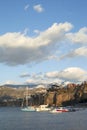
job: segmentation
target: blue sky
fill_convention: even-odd
[[[0,84],[10,83],[12,84],[41,83],[48,83],[55,82],[70,81],[74,82],[83,81],[87,79],[87,18],[86,14],[87,10],[87,1],[77,0],[14,0],[16,1],[10,0],[0,0],[0,56]]]

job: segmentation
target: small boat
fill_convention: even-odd
[[[69,109],[65,107],[57,107],[59,108],[55,108],[49,112],[53,113],[60,113],[65,112],[69,112]]]
[[[50,111],[52,109],[47,105],[41,105],[38,107],[36,107],[36,111]]]
[[[37,110],[32,106],[26,106],[28,107],[21,108],[21,110],[27,112],[32,112]]]

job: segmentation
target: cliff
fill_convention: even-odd
[[[62,88],[56,85],[55,85],[54,89],[53,86],[50,88],[49,88],[47,93],[45,97],[45,102],[43,103],[51,105],[60,106],[72,105],[77,103],[86,102],[87,100],[87,82],[85,82],[83,83],[79,85],[80,84],[75,85],[77,84],[69,84],[65,87],[62,87]]]
[[[83,82],[85,83],[77,84],[69,84],[66,86],[52,85],[51,84],[49,88],[36,88],[28,89],[29,101],[29,105],[33,105],[48,104],[51,106],[63,106],[72,105],[84,102],[87,102],[87,82]],[[22,88],[14,88],[3,86],[1,86],[0,89],[0,106],[21,106],[23,100],[25,100],[26,90],[27,89],[20,87]]]

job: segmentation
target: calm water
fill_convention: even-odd
[[[54,114],[47,112],[23,112],[19,109],[21,108],[0,108],[0,130],[86,130],[87,128],[87,109],[75,112],[66,113]]]

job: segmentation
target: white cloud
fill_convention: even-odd
[[[78,48],[70,52],[68,52],[68,53],[61,56],[60,56],[59,60],[66,58],[71,58],[79,56],[87,57],[87,47],[85,46]]]
[[[34,33],[39,34],[40,34],[40,31],[36,29],[35,31],[34,29]]]
[[[44,78],[44,74],[42,73],[34,73],[30,76],[34,79],[43,79]]]
[[[64,52],[60,54],[62,55],[58,58],[56,59],[61,60],[65,58],[73,58],[78,56],[83,57],[81,56],[86,57],[87,57],[87,27],[82,27],[84,28],[78,29],[80,30],[74,33],[75,32],[72,33],[68,33],[64,34],[66,35],[66,42],[67,40],[66,44],[68,41],[69,44],[73,43],[69,50],[66,48],[66,50],[68,50],[64,55]],[[72,51],[71,49],[72,47]]]
[[[51,77],[56,78],[57,78],[68,81],[85,81],[83,80],[87,79],[87,71],[77,67],[69,67],[71,68],[67,68],[61,71],[57,72],[57,71],[46,73],[46,76],[49,78],[53,78]]]
[[[27,4],[26,6],[25,4],[24,10],[27,11],[29,7],[29,4]]]
[[[19,32],[15,32],[13,33],[9,32],[0,36],[0,63],[4,63],[4,64],[13,66],[20,65],[38,63],[47,60],[52,60],[52,59],[56,60],[60,59],[59,60],[69,57],[69,58],[73,58],[77,56],[87,56],[87,50],[86,41],[87,35],[86,37],[87,29],[87,28],[83,28],[81,29],[76,33],[69,33],[73,26],[71,23],[66,22],[64,23],[55,23],[50,27],[42,32],[39,32],[37,36],[31,37],[30,37],[27,35],[28,29],[25,29],[23,33]],[[67,50],[67,39],[68,40],[72,42],[73,40],[74,44],[72,46],[72,52],[69,47]],[[86,45],[82,44],[80,47],[80,44],[79,44],[79,48],[75,47],[74,47],[77,42],[75,42],[79,40],[78,44],[79,43],[86,43],[84,44]],[[82,38],[77,38],[78,34]],[[64,49],[60,50],[61,46]],[[38,32],[38,30],[35,31]],[[68,43],[69,45],[70,43],[70,42]],[[75,35],[76,37],[73,36]],[[62,45],[60,44],[63,43]],[[66,49],[65,47],[66,44]],[[79,39],[77,40],[75,39]],[[83,45],[85,46],[81,46]],[[59,52],[61,53],[58,53]]]
[[[87,71],[84,70],[80,68],[76,67],[70,67],[72,68],[68,68],[59,73],[59,77],[65,80],[66,80],[70,81],[68,80],[74,81],[72,80],[76,81],[79,81],[83,79],[83,77],[87,76]]]
[[[50,72],[46,73],[46,77],[50,78],[54,78],[58,77],[59,72],[57,71],[52,71],[54,72]]]
[[[87,27],[83,27],[85,28],[81,28],[78,32],[74,33],[69,33],[66,35],[68,39],[74,43],[87,44]]]
[[[87,70],[82,69],[78,67],[70,67],[68,68],[67,68],[61,71],[56,71],[48,72],[43,75],[39,77],[38,75],[33,77],[33,76],[26,80],[26,83],[31,84],[47,84],[56,83],[60,84],[64,82],[64,84],[67,84],[71,82],[78,82],[82,81],[80,82],[87,81]]]
[[[12,85],[16,85],[21,83],[10,80],[8,80],[3,83],[3,84]]]
[[[39,73],[34,73],[32,74],[31,74],[30,78],[26,80],[25,85],[26,83],[29,84],[45,84],[46,85],[52,83],[61,83],[63,81],[61,79],[55,78],[53,80],[53,77],[49,77],[49,78],[45,75],[47,74]]]
[[[43,5],[38,4],[36,5],[35,6],[34,4],[33,9],[39,13],[43,12],[44,10],[42,6]]]
[[[87,56],[87,47],[81,47],[79,48],[74,51],[74,55],[83,56]]]
[[[58,52],[58,46],[61,44],[59,43],[65,39],[65,35],[72,27],[72,25],[70,23],[66,22],[64,23],[59,23],[61,24],[55,23],[51,26],[51,27],[44,31],[39,34],[38,36],[34,37],[33,38],[26,35],[25,34],[25,33],[18,32],[10,33],[9,32],[5,34],[0,36],[0,63],[3,63],[9,65],[19,65],[28,64],[37,63],[45,60],[49,60],[51,56],[51,59],[54,53],[54,56],[57,50]]]
[[[52,80],[52,78],[48,78],[50,79],[44,77],[43,79],[39,78],[34,79],[36,78],[31,78],[27,80],[26,81],[27,84],[46,84],[44,85],[55,83],[61,83],[63,81],[60,79],[56,78]]]
[[[22,73],[20,76],[21,78],[30,77],[30,74],[28,73]]]

